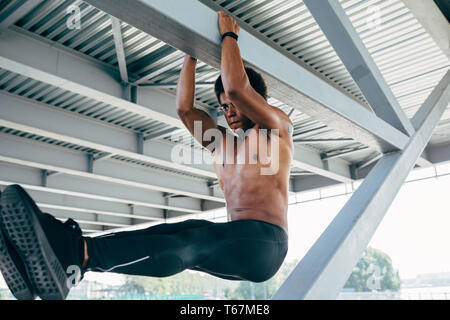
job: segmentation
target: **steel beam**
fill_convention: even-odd
[[[449,142],[444,144],[434,145],[428,146],[426,150],[427,158],[434,164],[439,163],[446,162],[450,161],[450,146]]]
[[[293,141],[296,142],[296,141],[308,136],[326,133],[333,131],[327,126],[321,126],[314,128],[305,130],[305,131],[300,132],[293,135]]]
[[[432,1],[402,0],[406,6],[425,29],[448,58],[450,58],[450,47],[449,43],[450,39],[450,30],[448,22],[436,4]]]
[[[303,192],[325,188],[338,185],[344,182],[334,180],[318,175],[296,175],[292,174],[291,181],[292,182],[290,191],[295,193],[299,192]],[[450,161],[450,144],[443,144],[439,145],[428,145],[422,156],[426,155],[432,165],[442,164]],[[356,168],[357,179],[363,179],[367,176],[368,172],[366,172],[365,168],[371,166],[382,157],[382,153],[360,164]]]
[[[92,59],[75,51],[59,46],[55,43],[14,27],[0,34],[0,67],[5,69],[49,84],[116,107],[180,128],[185,128],[176,115],[176,108],[167,108],[167,104],[160,105],[158,99],[150,99],[138,104],[134,103],[122,98],[123,94],[123,87],[120,82],[120,76],[115,68]],[[166,109],[166,113],[159,111]]]
[[[450,70],[437,86],[413,118],[412,123],[416,131],[403,151],[386,155],[382,157],[350,199],[307,253],[273,297],[275,299],[335,299],[350,275],[354,266],[358,261],[399,190],[419,156],[423,151],[443,113],[450,103]]]
[[[122,36],[121,23],[117,18],[111,16],[111,24],[114,41],[115,45],[117,60],[118,62],[121,79],[124,83],[128,83],[128,74],[123,42]]]
[[[407,142],[407,136],[384,121],[366,109],[358,102],[332,86],[324,80],[251,35],[246,30],[241,30],[239,42],[242,56],[246,64],[251,65],[263,73],[270,89],[270,95],[287,104],[317,119],[352,138],[381,152],[403,149]],[[171,1],[159,0],[138,0],[122,1],[88,0],[90,4],[151,35],[182,51],[187,53],[216,68],[220,67],[221,46],[220,37],[217,26],[217,13],[196,0],[177,1],[175,6]]]
[[[347,69],[365,97],[369,104],[378,116],[405,134],[410,136],[414,133],[414,129],[409,120],[402,109],[357,32],[340,3],[336,0],[304,0],[303,2],[309,10],[339,57]]]
[[[61,183],[51,183],[59,189],[36,186],[34,181],[37,180],[38,170],[31,168],[25,168],[13,165],[0,163],[0,190],[13,183],[20,183],[37,203],[42,210],[62,219],[72,218],[79,222],[84,232],[96,226],[114,226],[106,231],[115,232],[128,228],[131,223],[133,229],[138,229],[148,226],[181,218],[178,212],[182,206],[186,207],[182,213],[185,218],[201,218],[211,210],[220,209],[224,206],[215,202],[202,200],[202,211],[193,209],[200,207],[197,200],[181,197],[166,199],[161,199],[166,202],[166,209],[162,209],[144,206],[132,199],[125,199],[106,197],[95,194],[80,193],[62,189]],[[69,177],[67,187],[81,183],[75,178]],[[106,185],[107,191],[104,193],[110,193],[114,187]],[[130,193],[128,188],[122,193],[125,197]],[[166,221],[163,216],[163,211],[167,212],[168,217]],[[91,190],[88,185],[84,185],[87,192]],[[133,208],[133,213],[128,212],[131,204]],[[7,181],[11,176],[15,178],[15,181]],[[130,190],[135,195],[140,193]],[[100,232],[103,230],[99,229],[92,232]],[[115,227],[114,224],[123,224]]]
[[[0,22],[0,30],[5,29],[17,22],[19,20],[27,14],[40,3],[43,1],[39,0],[20,0],[22,1],[17,1],[13,3],[13,7],[9,9],[8,13],[5,13],[6,17]]]
[[[161,210],[141,207],[140,211],[146,215],[137,213],[133,214],[128,213],[128,205],[125,204],[109,202],[70,196],[64,196],[47,192],[31,190],[27,190],[31,196],[36,202],[40,208],[44,210],[49,209],[55,209],[64,210],[70,212],[77,212],[80,214],[89,213],[107,217],[117,217],[131,219],[138,219],[146,221],[161,221],[163,217],[161,215]]]
[[[108,217],[105,221],[105,217],[96,214],[91,212],[81,212],[70,210],[72,211],[65,210],[65,207],[43,206],[41,205],[41,210],[45,210],[46,213],[48,213],[61,220],[64,221],[71,218],[78,222],[89,226],[116,227],[124,227],[128,226],[132,224],[130,218],[116,217]]]
[[[326,154],[322,159],[323,160],[328,160],[343,156],[346,156],[361,152],[366,152],[370,149],[367,147],[358,147],[360,148],[349,149],[351,150],[346,150],[341,152],[335,153]]]
[[[176,88],[178,84],[179,83],[172,82],[174,83],[154,83],[140,84],[139,86],[143,87],[162,88]],[[214,82],[196,82],[195,87],[198,88],[202,88],[204,87],[209,88],[213,88],[214,84]]]
[[[178,128],[186,129],[176,115],[175,98],[171,95],[162,92],[155,89],[138,87],[136,104],[122,98],[123,88],[111,74],[115,71],[105,66],[53,44],[47,43],[16,31],[9,30],[0,37],[0,42],[5,45],[0,46],[0,67],[80,94],[95,100],[105,102],[132,112],[160,121]],[[113,154],[117,154],[171,168],[216,178],[211,165],[192,165],[186,166],[170,163],[170,151],[172,146],[155,141],[151,141],[144,144],[144,155],[140,155],[130,147],[136,145],[135,138],[126,138],[114,139],[106,130],[106,126],[99,126],[85,130],[76,129],[89,125],[87,120],[80,120],[75,123],[77,117],[72,117],[71,125],[58,126],[59,121],[50,122],[43,117],[45,111],[40,108],[40,112],[35,114],[41,121],[33,121],[33,117],[25,119],[34,123],[28,126],[47,130],[40,133],[46,137],[51,131],[55,134],[53,138],[61,140],[64,134],[64,139],[73,138],[78,139],[76,144],[91,146],[95,149]],[[319,154],[309,150],[304,149],[305,153],[299,152],[294,153],[294,159],[300,168],[307,167],[309,171],[336,179],[336,172],[328,172],[321,162],[317,162],[317,167],[311,165],[310,155],[321,158]],[[12,115],[14,108],[4,110],[0,119],[7,119]],[[349,176],[346,169],[343,175],[337,179],[347,181]],[[89,134],[98,130],[102,130],[102,134]],[[19,121],[12,121],[19,124],[24,121],[22,115]],[[335,165],[339,167],[343,165],[338,161]],[[328,166],[334,168],[334,163]],[[42,127],[39,123],[47,125]],[[55,113],[55,118],[60,113]],[[114,137],[119,133],[115,132]]]
[[[370,159],[359,164],[358,163],[357,169],[362,169],[368,166],[377,161],[383,156],[382,154],[378,154]]]
[[[291,191],[295,193],[300,192],[310,191],[320,189],[337,185],[344,183],[338,181],[323,177],[323,176],[314,175],[312,176],[297,176],[292,178],[292,187]]]
[[[328,144],[329,143],[340,143],[345,142],[354,141],[353,139],[349,138],[339,138],[335,139],[302,139],[294,140],[294,143],[299,144],[307,144],[324,143]]]
[[[184,57],[181,56],[175,60],[169,62],[169,61],[165,62],[163,66],[157,70],[153,71],[148,71],[143,74],[146,74],[132,83],[135,85],[140,85],[145,83],[151,79],[170,70],[174,69],[181,66],[183,63]]]
[[[94,121],[88,118],[83,118],[55,108],[51,108],[40,103],[7,94],[0,93],[0,126],[15,129],[90,148],[112,155],[117,155],[184,172],[211,178],[217,178],[212,165],[202,164],[180,164],[173,162],[171,158],[172,146],[156,141],[149,141],[143,145],[144,149],[141,155],[136,145],[136,138],[133,133],[110,126],[104,125],[98,121]]]
[[[350,172],[349,164],[345,161],[341,159],[333,159],[329,161],[324,161],[321,157],[319,153],[298,145],[294,145],[294,156],[292,160],[292,166],[317,174],[321,175],[330,179],[342,182],[351,182],[352,180]]]
[[[152,133],[144,137],[143,138],[145,142],[162,138],[170,135],[173,134],[174,131],[178,130],[178,128],[171,127],[171,128],[164,129],[154,133]]]
[[[135,208],[135,214],[162,217],[162,210],[177,211],[184,213],[201,213],[200,208],[200,204],[192,199],[185,198],[185,202],[179,202],[178,205],[166,205],[161,193],[154,192],[133,187],[124,188],[119,185],[95,180],[91,180],[63,174],[48,179],[48,183],[46,187],[41,186],[40,179],[40,169],[18,165],[0,162],[0,185],[6,186],[12,184],[20,184],[28,190],[50,194],[63,197],[65,205],[75,207],[80,198],[80,207],[90,208],[95,207],[100,210],[104,211],[111,210],[121,210],[121,205],[126,205],[133,204]],[[47,197],[39,196],[42,201],[49,202],[57,205],[62,203],[51,200]],[[72,197],[77,200],[71,201]]]
[[[102,161],[107,159],[114,155],[118,155],[189,173],[195,174],[215,179],[216,175],[211,165],[203,164],[197,164],[187,165],[174,163],[171,159],[171,154],[173,146],[162,142],[152,141],[142,142],[143,154],[141,154],[136,142],[136,135],[108,126],[101,125],[96,121],[80,118],[63,111],[56,110],[36,102],[0,93],[0,126],[14,129],[71,143],[104,152],[106,156],[100,156]],[[343,182],[349,182],[351,178],[348,163],[340,159],[335,159],[326,164],[322,161],[318,152],[299,146],[294,146],[293,166]],[[208,153],[204,152],[203,156],[208,157]],[[219,189],[217,195],[223,195]],[[195,149],[190,149],[193,153]]]
[[[128,187],[134,187],[150,191],[163,192],[168,192],[195,198],[220,202],[225,203],[224,197],[210,196],[206,184],[199,183],[197,179],[188,178],[180,175],[172,175],[156,170],[136,165],[130,165],[124,166],[120,161],[114,160],[105,160],[96,163],[92,174],[88,170],[87,156],[83,153],[72,150],[67,150],[42,143],[38,144],[35,141],[3,134],[2,133],[0,141],[0,161],[36,168],[44,170],[55,171],[69,175],[106,182],[117,184]]]

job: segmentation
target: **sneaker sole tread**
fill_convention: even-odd
[[[67,281],[67,277],[61,265],[53,251],[50,245],[31,204],[27,198],[20,190],[13,188],[6,188],[2,195],[2,216],[6,232],[8,237],[17,249],[21,257],[23,257],[25,266],[30,276],[31,283],[35,287],[40,298],[44,300],[61,300],[65,299],[69,291],[66,285]]]

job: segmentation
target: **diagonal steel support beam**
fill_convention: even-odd
[[[245,63],[254,67],[264,75],[270,90],[270,95],[287,104],[323,122],[333,128],[378,151],[383,152],[403,149],[407,142],[407,136],[387,123],[365,108],[362,104],[331,85],[326,81],[255,37],[245,30],[241,30],[239,41],[242,57]],[[87,0],[86,2],[151,35],[182,51],[187,53],[216,68],[220,68],[221,43],[217,25],[217,13],[198,1],[194,0],[177,1],[175,6],[172,1],[158,0],[131,0],[127,1]]]
[[[117,59],[121,78],[124,83],[128,83],[128,75],[126,61],[122,36],[121,26],[121,22],[116,18],[115,17],[111,17],[112,30],[115,46]]]
[[[444,111],[448,107],[450,100],[450,70],[437,86],[413,118],[412,122],[416,131],[403,151],[383,156],[350,199],[304,257],[273,297],[275,299],[335,299],[349,277],[354,266],[367,246],[370,240],[416,161],[424,149]]]
[[[311,13],[345,66],[365,97],[369,104],[378,116],[405,134],[410,136],[414,133],[414,129],[402,109],[364,44],[340,3],[336,0],[303,0],[304,3]]]

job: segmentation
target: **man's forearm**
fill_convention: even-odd
[[[222,44],[221,69],[221,74],[224,91],[228,93],[241,89],[246,85],[248,80],[246,75],[239,48],[237,42],[234,38],[230,37],[224,37]]]
[[[186,54],[182,69],[180,73],[179,81],[178,81],[176,97],[177,109],[180,111],[186,111],[190,110],[194,108],[195,86],[195,74],[197,61],[198,60]]]

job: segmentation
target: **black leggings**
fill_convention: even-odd
[[[205,272],[218,277],[230,280],[246,280],[256,282],[261,282],[270,279],[280,267],[287,253],[288,243],[287,233],[280,227],[269,223],[256,220],[239,220],[223,223],[216,223],[205,220],[189,220],[178,223],[162,224],[140,230],[115,233],[108,234],[96,237],[86,237],[89,259],[87,271],[106,272],[157,277],[164,277],[173,275],[187,269]]]

